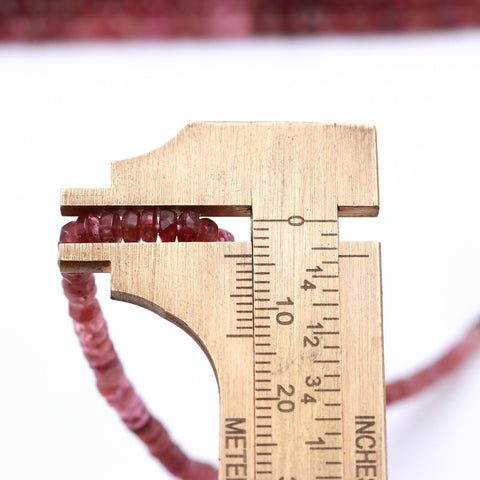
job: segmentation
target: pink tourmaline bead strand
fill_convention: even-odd
[[[85,356],[96,377],[98,390],[111,406],[115,409],[125,425],[143,441],[153,456],[157,458],[172,474],[184,480],[217,480],[219,474],[215,468],[207,464],[190,459],[172,440],[163,425],[152,416],[126,376],[122,365],[109,336],[106,322],[96,296],[96,287],[93,274],[71,273],[63,273],[62,285],[69,304],[69,313],[74,323],[74,328]],[[124,215],[122,221],[116,213],[106,213],[99,218],[92,214],[82,215],[76,221],[67,224],[61,229],[60,243],[97,242],[120,242],[124,236],[125,241],[137,241],[141,238],[145,241],[156,241],[158,233],[163,241],[175,241],[178,232],[179,240],[183,235],[194,241],[233,241],[233,237],[229,232],[219,229],[214,222],[208,219],[199,220],[197,213],[189,211],[183,214],[188,221],[184,232],[182,223],[177,227],[176,213],[167,211],[161,212],[159,223],[154,211],[145,211],[140,214],[132,210]]]
[[[480,348],[480,319],[466,334],[461,340],[435,362],[407,378],[390,383],[386,387],[386,403],[389,405],[397,401],[414,395],[429,387],[459,367],[475,352]]]
[[[63,233],[66,237],[60,243],[117,243],[122,241],[129,242],[156,242],[158,237],[163,242],[173,242],[177,240],[183,242],[197,242],[234,241],[233,235],[227,231],[219,228],[215,222],[208,218],[200,219],[198,214],[191,210],[184,211],[178,218],[174,211],[166,210],[161,210],[159,219],[154,209],[139,212],[134,210],[127,210],[121,219],[117,213],[106,212],[99,217],[91,213],[79,216],[71,228]]]

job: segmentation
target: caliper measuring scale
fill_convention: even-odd
[[[308,123],[230,123],[214,122],[190,124],[163,147],[139,157],[112,163],[112,188],[98,189],[69,189],[62,191],[62,213],[67,215],[133,208],[192,208],[203,215],[252,216],[252,241],[227,243],[178,243],[66,244],[60,246],[60,266],[63,271],[110,271],[112,297],[152,309],[188,332],[206,352],[217,377],[220,400],[220,480],[296,480],[373,478],[386,480],[385,411],[379,244],[371,242],[338,242],[338,216],[375,216],[378,212],[378,190],[375,128],[366,126]]]

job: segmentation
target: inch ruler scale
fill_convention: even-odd
[[[151,309],[187,331],[205,351],[215,372],[220,394],[220,480],[321,480],[386,479],[385,410],[379,244],[371,242],[338,242],[338,216],[375,216],[378,212],[378,187],[375,128],[366,126],[308,123],[211,123],[190,124],[163,147],[142,156],[112,163],[112,188],[98,189],[69,189],[62,191],[62,213],[66,215],[147,207],[182,209],[190,207],[207,216],[252,216],[252,242],[223,243],[175,243],[67,244],[60,247],[61,271],[110,271],[112,297]]]

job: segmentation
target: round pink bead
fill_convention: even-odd
[[[202,242],[213,242],[217,241],[218,233],[218,227],[215,222],[208,218],[201,218],[200,221],[200,232],[198,236],[197,241]]]
[[[222,242],[230,242],[234,241],[234,237],[231,233],[226,230],[222,229],[218,229],[218,234],[217,241]]]

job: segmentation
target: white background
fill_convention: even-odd
[[[378,130],[381,212],[377,219],[341,219],[340,240],[378,240],[382,241],[386,373],[389,379],[405,374],[437,356],[466,330],[480,309],[479,199],[480,157],[480,32],[470,32],[390,37],[334,37],[217,42],[189,42],[0,46],[0,182],[1,218],[0,429],[0,477],[7,479],[170,478],[123,426],[96,391],[93,378],[80,352],[62,295],[56,262],[59,226],[66,221],[59,215],[59,192],[62,187],[107,187],[110,181],[110,162],[150,151],[174,136],[185,124],[197,120],[263,120],[314,121],[375,124]],[[111,333],[128,373],[144,398],[184,448],[194,456],[215,462],[218,455],[218,397],[212,369],[196,344],[180,330],[147,310],[109,300],[108,274],[99,278],[100,292]],[[390,408],[388,414],[389,471],[391,480],[475,478],[480,470],[479,439],[480,355],[476,355],[460,372],[419,397]],[[233,225],[239,239],[248,239],[248,223]]]

